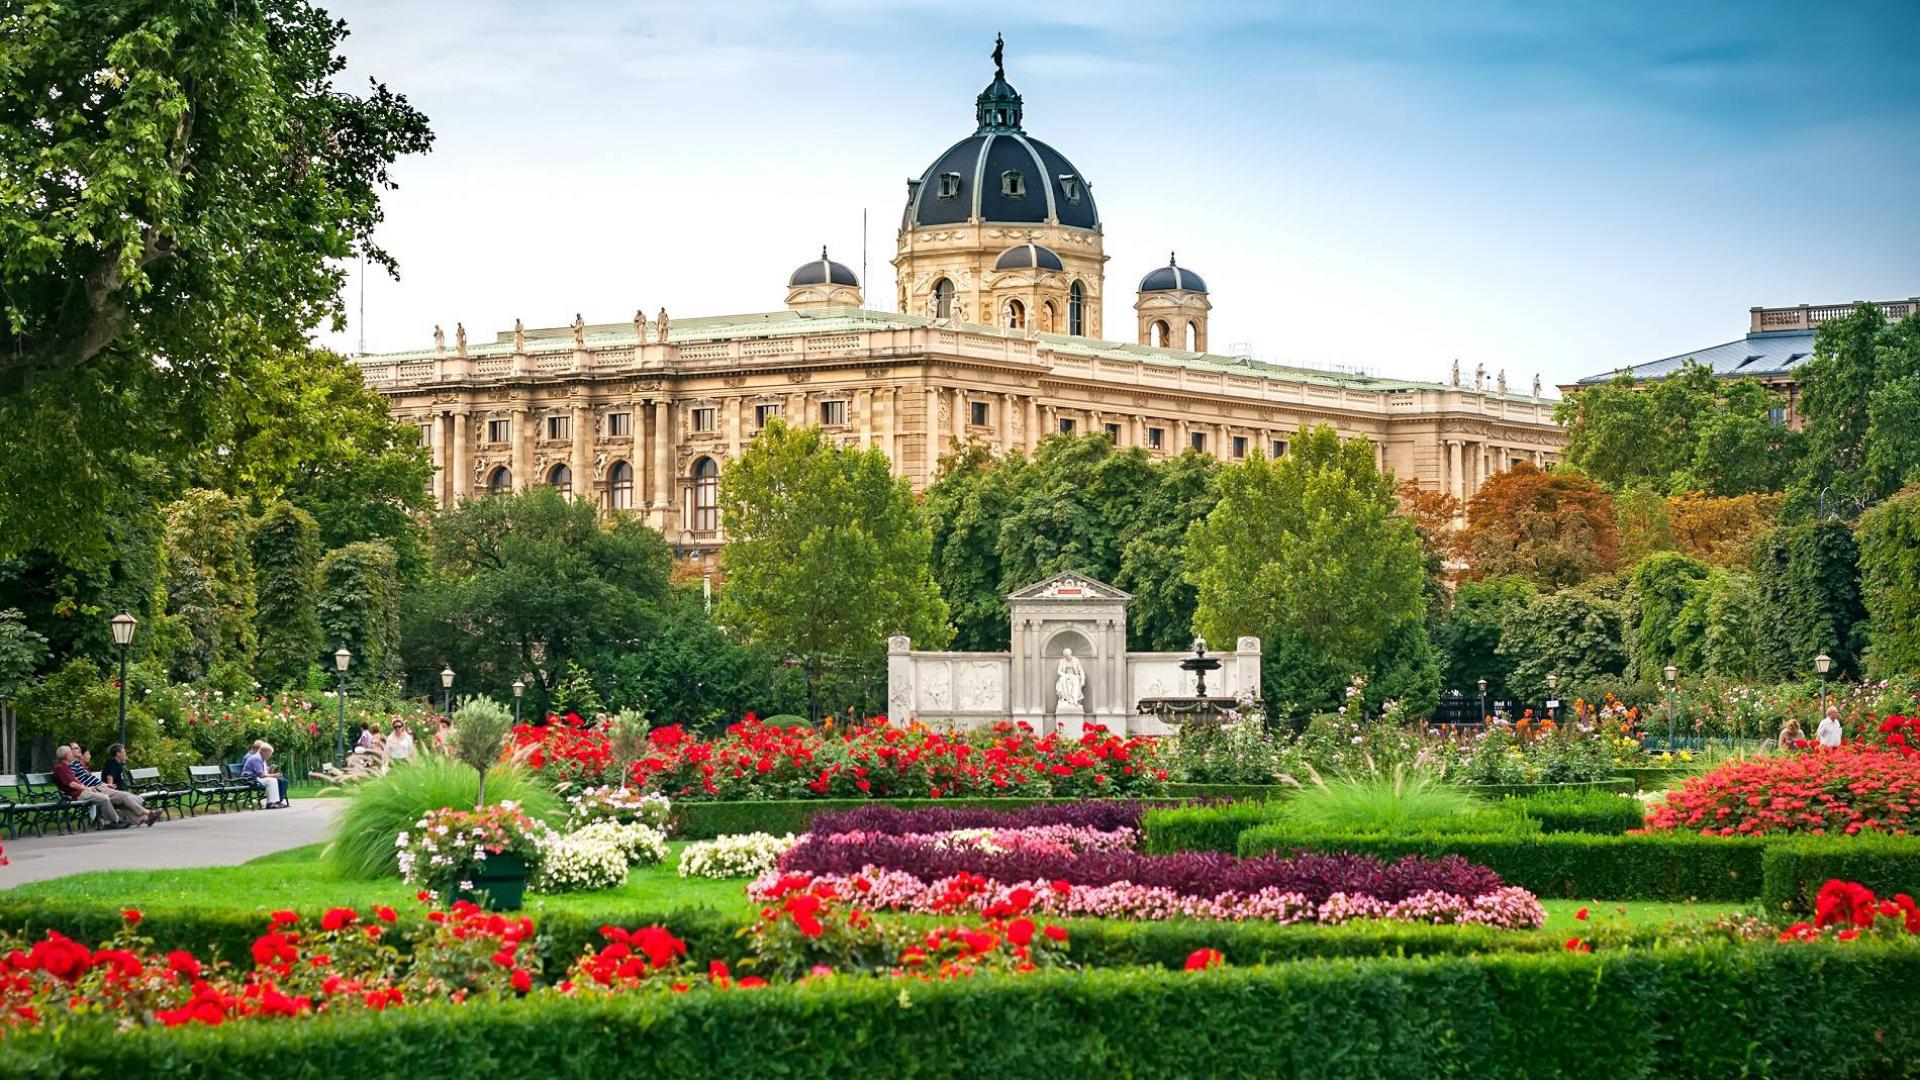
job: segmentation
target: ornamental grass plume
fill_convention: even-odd
[[[1397,765],[1389,772],[1381,772],[1368,761],[1368,773],[1325,778],[1308,766],[1310,782],[1284,802],[1284,817],[1289,822],[1331,831],[1352,832],[1399,832],[1411,830],[1479,809],[1482,804],[1464,789],[1447,783],[1436,773]]]
[[[485,807],[486,781],[488,770],[499,762],[511,736],[514,724],[511,710],[487,697],[467,698],[455,712],[447,748],[456,759],[477,771],[479,779],[475,805],[476,810]]]
[[[398,875],[394,837],[415,828],[418,821],[435,810],[472,807],[479,795],[476,770],[442,755],[427,755],[412,764],[357,783],[348,790],[345,807],[335,818],[321,863],[336,876],[351,879],[374,879]],[[547,784],[529,770],[509,764],[491,769],[491,789],[497,801],[512,801],[533,820],[561,821],[563,808]]]

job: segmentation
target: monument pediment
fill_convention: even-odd
[[[1007,601],[1036,600],[1085,600],[1130,602],[1135,597],[1123,591],[1085,575],[1070,571],[1058,574],[1039,582],[1026,586],[1007,595]]]

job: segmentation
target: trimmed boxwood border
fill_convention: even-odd
[[[1814,899],[1825,882],[1831,879],[1859,882],[1885,898],[1901,893],[1920,896],[1920,838],[1905,836],[1856,836],[1852,837],[1815,837],[1780,840],[1769,843],[1763,859],[1764,884],[1760,900],[1766,908],[1808,915],[1813,911]]]
[[[1140,970],[1040,973],[923,984],[864,978],[755,991],[642,994],[424,1006],[313,1019],[115,1032],[109,1020],[86,1020],[55,1030],[21,1032],[0,1041],[0,1074],[21,1079],[123,1076],[129,1061],[151,1075],[256,1075],[265,1061],[283,1077],[494,1075],[600,1078],[643,1061],[647,1075],[661,1078],[770,1075],[1041,1078],[1065,1076],[1279,1076],[1309,1080],[1363,1076],[1763,1076],[1829,1080],[1904,1075],[1920,1052],[1920,1026],[1889,1021],[1888,1004],[1920,996],[1920,948],[1895,944],[1837,948],[1764,944],[1612,953],[1320,961],[1199,973]],[[1818,1019],[1780,1004],[1787,1001],[1819,1001]]]

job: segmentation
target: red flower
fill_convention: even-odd
[[[818,938],[824,930],[822,924],[817,916],[822,904],[820,897],[811,893],[797,893],[787,897],[784,907],[785,912],[792,917],[796,926],[805,937]]]
[[[1589,911],[1587,907],[1582,907],[1576,911],[1574,916],[1577,920],[1586,921],[1589,916]]]
[[[1192,952],[1185,961],[1184,969],[1188,971],[1207,970],[1224,966],[1225,962],[1224,954],[1217,950],[1203,947]]]
[[[292,924],[298,922],[298,916],[295,912],[288,910],[278,910],[271,913],[270,918],[272,923],[276,926]]]
[[[202,967],[199,961],[190,953],[184,950],[175,950],[167,954],[168,971],[184,976],[189,980],[198,979],[202,973]]]
[[[532,981],[530,973],[524,969],[515,968],[512,973],[510,979],[512,987],[518,992],[522,994],[528,993],[532,987]]]
[[[323,931],[337,931],[357,921],[358,915],[354,909],[341,907],[337,907],[328,910],[323,916],[320,924]]]
[[[123,909],[121,915],[128,925],[137,925],[142,921],[143,917],[142,912],[134,908]]]
[[[1062,927],[1049,924],[1042,929],[1043,934],[1056,942],[1065,943],[1068,939],[1068,931]]]
[[[1574,937],[1567,940],[1562,947],[1568,952],[1589,953],[1593,952],[1591,943],[1578,937]]]
[[[397,912],[391,907],[382,905],[375,908],[375,914],[378,919],[382,921],[391,924],[397,921]]]

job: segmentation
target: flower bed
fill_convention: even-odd
[[[634,764],[630,780],[639,787],[681,800],[925,797],[1124,797],[1159,794],[1169,777],[1156,761],[1152,739],[1116,737],[1095,729],[1077,740],[1056,735],[1038,736],[1023,726],[1001,724],[983,733],[953,733],[890,726],[881,718],[841,731],[769,724],[749,716],[712,741],[696,739],[677,726],[649,732],[650,752]],[[512,753],[563,783],[604,783],[614,765],[608,739],[574,715],[516,728]]]
[[[904,808],[878,805],[818,814],[812,820],[809,830],[816,837],[851,832],[900,836],[982,828],[1016,829],[1060,825],[1103,831],[1139,828],[1147,806],[1138,801],[1084,801],[1003,809],[987,806]]]
[[[1651,808],[1646,824],[1652,830],[1690,830],[1718,836],[1881,832],[1904,836],[1920,825],[1920,758],[1907,748],[1848,744],[1839,747],[1739,761],[1692,779]]]
[[[677,869],[679,876],[722,879],[758,876],[776,867],[779,857],[798,842],[798,837],[791,833],[779,837],[769,833],[747,833],[724,836],[711,840],[689,843],[681,852]]]

